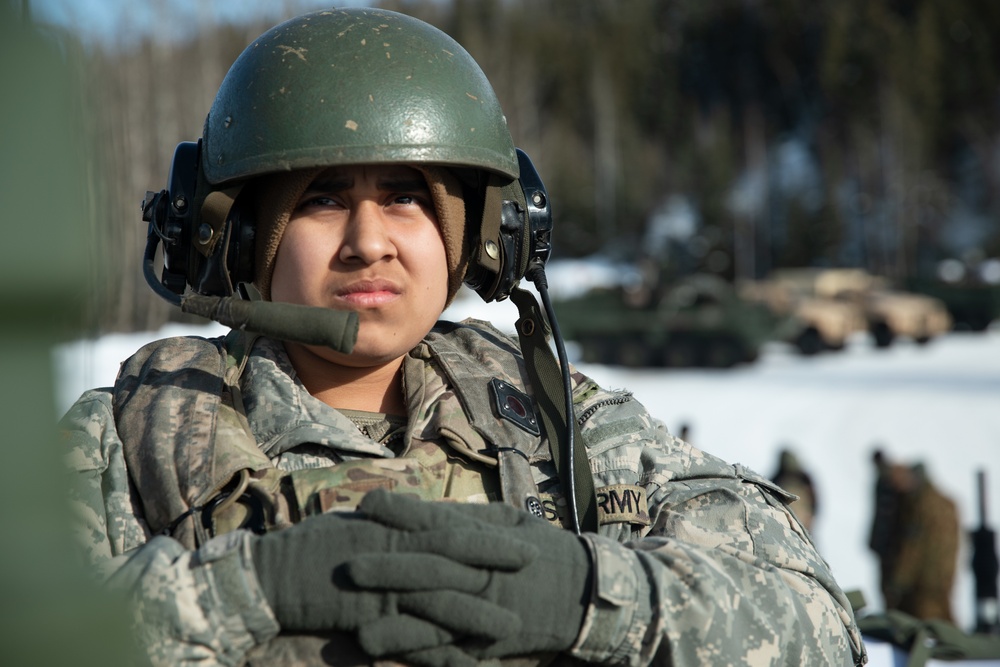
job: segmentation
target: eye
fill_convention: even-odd
[[[314,196],[307,196],[300,201],[296,208],[297,211],[319,208],[327,208],[336,207],[340,205],[338,200],[328,195],[316,195]]]
[[[429,193],[411,192],[405,193],[398,193],[391,196],[390,201],[392,206],[410,209],[412,207],[426,210],[433,211],[433,205]]]

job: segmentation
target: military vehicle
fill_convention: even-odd
[[[841,301],[816,293],[813,275],[804,273],[784,271],[764,280],[739,282],[737,289],[739,296],[749,302],[763,305],[776,317],[790,318],[800,323],[797,328],[786,327],[777,332],[777,339],[793,344],[803,355],[814,355],[824,351],[842,351],[851,335],[866,329],[866,321],[863,311],[857,304]]]
[[[907,285],[911,291],[940,299],[945,305],[953,321],[953,328],[970,331],[985,331],[992,322],[1000,317],[1000,285],[991,284],[969,280],[952,283],[924,279],[910,281]]]
[[[891,289],[887,280],[860,269],[806,269],[776,270],[768,279],[741,286],[741,297],[765,303],[777,314],[793,314],[807,324],[795,342],[803,353],[811,354],[822,349],[840,349],[849,335],[856,331],[868,331],[877,347],[888,347],[899,337],[909,338],[922,345],[950,330],[953,321],[942,301],[929,296]]]
[[[761,346],[771,335],[778,322],[766,309],[740,300],[730,284],[715,275],[697,274],[648,290],[635,290],[626,285],[592,290],[581,296],[554,302],[554,306],[563,337],[579,345],[581,358],[585,362],[636,367],[649,366],[726,368],[757,360]]]
[[[877,347],[888,347],[896,339],[902,337],[909,338],[919,344],[925,344],[934,338],[948,332],[952,326],[952,320],[943,302],[930,296],[892,289],[885,278],[873,275],[861,269],[831,269],[818,272],[816,278],[816,294],[837,300],[857,304],[864,313],[868,329]]]

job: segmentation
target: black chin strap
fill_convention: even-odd
[[[537,286],[554,328],[554,336],[559,356],[558,365],[549,345],[549,328],[533,295],[519,287],[512,289],[510,297],[518,309],[517,332],[529,377],[539,409],[553,460],[567,500],[571,525],[576,534],[583,532],[597,532],[598,516],[593,476],[573,409],[572,394],[568,363],[548,297],[544,274],[539,264],[536,271],[529,267],[528,276]],[[556,400],[561,395],[565,401]]]

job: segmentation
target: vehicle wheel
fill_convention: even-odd
[[[870,328],[870,330],[875,342],[876,347],[881,348],[885,348],[890,346],[894,339],[894,334],[887,324],[883,322],[874,323]]]
[[[733,340],[729,338],[719,338],[708,341],[705,356],[705,365],[714,368],[731,368],[741,361],[742,357],[741,351],[738,344]]]
[[[651,366],[651,354],[649,348],[644,341],[638,338],[627,338],[620,340],[617,344],[616,362],[620,365],[633,368]]]
[[[967,319],[970,330],[979,332],[987,330],[993,320],[988,316],[978,314]]]
[[[824,348],[824,343],[818,331],[814,328],[810,327],[802,331],[796,338],[794,342],[797,347],[802,354],[808,356],[812,356],[821,352]]]
[[[663,362],[665,366],[679,368],[696,367],[699,363],[699,357],[697,345],[694,340],[686,336],[672,336],[667,343],[662,353]]]
[[[577,342],[580,348],[580,354],[581,360],[587,363],[604,363],[602,356],[602,345],[599,339],[591,337],[579,337]]]

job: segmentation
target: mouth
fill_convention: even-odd
[[[369,308],[381,306],[396,300],[402,293],[401,288],[392,281],[381,279],[355,281],[336,290],[335,295],[337,299],[354,308]]]

